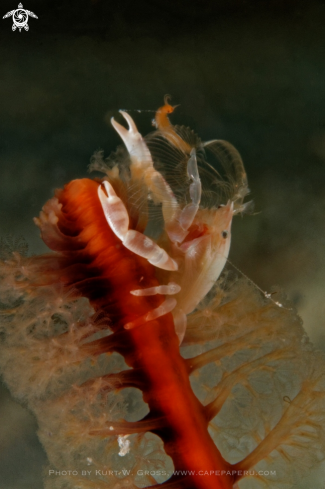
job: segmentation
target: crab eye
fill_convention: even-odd
[[[222,233],[221,233],[223,238],[226,239],[228,236],[228,232],[226,231],[222,231]]]

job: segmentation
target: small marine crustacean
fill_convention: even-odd
[[[27,257],[23,245],[3,246],[0,259],[0,369],[13,395],[28,405],[38,418],[40,439],[46,450],[50,464],[45,489],[134,489],[141,487],[172,489],[239,489],[290,487],[302,466],[310,466],[325,454],[325,360],[311,346],[294,311],[260,293],[247,279],[221,274],[228,257],[233,215],[246,211],[251,203],[244,203],[248,188],[245,170],[239,154],[231,144],[220,140],[203,142],[188,127],[172,125],[168,118],[175,108],[165,96],[165,105],[156,111],[155,130],[143,139],[129,113],[120,111],[129,128],[112,119],[112,125],[125,143],[104,162],[101,152],[94,154],[90,169],[103,172],[105,178],[85,178],[71,181],[45,204],[36,222],[44,241],[53,252],[41,256]]]
[[[224,268],[229,252],[231,236],[231,223],[234,212],[238,210],[238,198],[242,199],[248,191],[247,182],[243,165],[237,170],[241,180],[234,183],[234,191],[226,204],[208,209],[200,209],[202,188],[196,153],[214,145],[222,145],[223,141],[213,141],[203,144],[189,131],[183,130],[183,134],[179,135],[166,116],[173,111],[174,107],[170,106],[165,96],[166,104],[156,112],[156,122],[158,131],[151,140],[161,137],[165,139],[169,149],[177,152],[178,164],[183,164],[188,181],[188,193],[189,203],[181,207],[168,183],[160,172],[155,169],[152,156],[145,141],[139,133],[133,120],[126,112],[121,111],[129,126],[128,131],[112,118],[112,124],[121,137],[130,155],[130,166],[131,180],[136,181],[138,185],[145,185],[154,202],[161,205],[164,220],[168,253],[145,234],[129,229],[129,217],[125,204],[117,195],[111,183],[105,179],[98,189],[99,198],[108,224],[126,248],[143,257],[156,267],[170,272],[164,274],[165,283],[164,292],[176,297],[169,297],[157,309],[125,326],[129,329],[172,311],[176,332],[181,344],[186,328],[186,315],[191,313],[211,288]],[[162,293],[160,287],[137,290],[135,294],[148,296]]]

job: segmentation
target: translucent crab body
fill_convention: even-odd
[[[128,125],[128,130],[112,118],[112,125],[123,140],[128,154],[120,151],[109,159],[110,165],[105,167],[95,158],[91,168],[106,172],[107,176],[98,187],[98,195],[108,224],[125,247],[148,260],[155,267],[160,286],[152,288],[140,288],[130,292],[135,295],[142,296],[161,294],[166,296],[164,303],[139,320],[125,325],[128,330],[172,311],[177,335],[181,343],[186,329],[186,316],[192,312],[209,291],[222,272],[228,256],[231,238],[231,225],[233,215],[244,210],[248,204],[243,204],[243,200],[248,191],[246,175],[242,161],[237,151],[228,143],[216,140],[204,143],[189,129],[171,125],[165,114],[165,124],[161,123],[162,116],[156,116],[158,130],[143,139],[129,113],[120,111]],[[207,160],[209,156],[222,167],[223,175]],[[174,109],[166,105],[157,111],[159,115],[168,107]]]

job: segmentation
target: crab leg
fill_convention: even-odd
[[[159,268],[166,270],[174,271],[178,269],[177,263],[169,256],[165,250],[160,247],[152,240],[138,231],[129,229],[129,217],[125,206],[121,199],[116,194],[112,186],[108,181],[104,181],[98,188],[98,194],[105,217],[110,227],[126,248],[148,260],[148,262]],[[106,193],[101,187],[104,186]]]
[[[137,296],[150,296],[158,294],[167,295],[172,295],[176,294],[180,292],[181,288],[178,284],[171,282],[167,285],[163,285],[149,288],[141,289],[130,291],[131,294]]]
[[[151,321],[160,317],[172,311],[175,307],[177,303],[176,299],[172,298],[168,298],[158,307],[152,310],[145,315],[138,318],[134,321],[125,324],[124,329],[132,329],[139,326],[143,325],[143,323]]]

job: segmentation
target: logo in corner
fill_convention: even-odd
[[[30,16],[37,19],[39,18],[32,12],[23,8],[23,4],[19,3],[18,8],[9,12],[6,13],[3,17],[3,19],[7,18],[11,16],[12,16],[13,21],[12,30],[14,31],[18,28],[20,33],[22,28],[24,28],[26,32],[27,31],[29,30],[28,21],[29,16]]]

